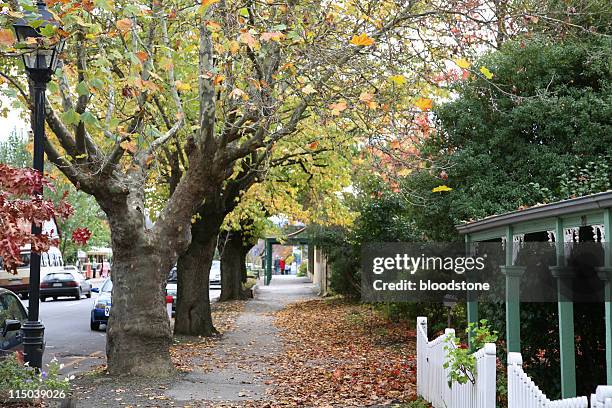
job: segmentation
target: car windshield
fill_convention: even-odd
[[[103,292],[112,292],[112,282],[109,278],[103,285],[100,291]]]
[[[71,281],[75,280],[75,279],[72,274],[68,273],[50,273],[46,275],[45,274],[44,280],[47,281],[53,280],[66,281]]]

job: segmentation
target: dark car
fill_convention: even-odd
[[[80,300],[83,294],[84,295],[91,299],[91,285],[81,273],[75,271],[67,270],[60,272],[53,272],[46,275],[43,278],[40,285],[40,295],[41,301],[45,301],[47,297],[52,297],[55,301],[58,297],[65,296],[73,297],[77,300]]]
[[[90,329],[95,331],[99,330],[101,324],[107,324],[109,319],[112,302],[112,282],[110,278],[105,280],[100,288],[93,288],[92,291],[98,294],[94,301],[92,310],[91,311]]]
[[[167,296],[172,296],[173,301],[172,304],[172,311],[174,316],[176,308],[177,290],[177,270],[175,266],[169,273],[167,278],[167,282],[165,291]]]
[[[16,294],[9,290],[0,288],[0,357],[4,356],[16,351],[23,351],[22,340],[21,326],[27,319],[27,311]]]

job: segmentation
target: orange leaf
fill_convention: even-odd
[[[421,97],[415,102],[415,106],[424,111],[430,110],[432,108],[433,104],[432,100],[428,98],[425,98]]]
[[[211,6],[211,5],[216,3],[220,1],[221,0],[202,0],[202,1],[201,5],[206,8],[207,7]]]
[[[149,57],[147,53],[143,51],[140,51],[135,53],[136,57],[143,63],[147,61]]]
[[[374,44],[375,40],[371,38],[365,33],[363,33],[358,36],[353,36],[350,42],[352,44],[358,46],[370,46]]]
[[[266,32],[262,34],[261,33],[260,39],[261,37],[261,41],[281,41],[285,36],[283,33],[279,32]]]
[[[15,38],[11,29],[1,29],[0,32],[0,44],[7,46],[12,46],[15,42]]]
[[[128,18],[123,18],[125,19],[118,20],[116,23],[117,28],[124,34],[128,32],[132,27],[132,21]]]
[[[129,152],[129,153],[133,154],[137,151],[135,143],[131,141],[126,140],[122,142],[121,141],[120,145],[124,150]]]
[[[329,105],[329,107],[332,111],[332,115],[337,116],[339,116],[341,112],[347,109],[347,103],[342,101],[343,102],[334,103]]]
[[[319,143],[318,141],[315,141],[308,144],[308,146],[309,148],[314,150],[315,149],[318,147]]]

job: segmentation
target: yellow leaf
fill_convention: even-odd
[[[1,29],[0,32],[0,44],[7,46],[12,46],[15,42],[15,38],[11,29]]]
[[[132,26],[132,21],[128,18],[123,18],[125,19],[118,20],[116,23],[117,28],[124,34],[130,30]]]
[[[229,49],[232,54],[236,54],[239,50],[240,46],[239,42],[234,40],[229,42]]]
[[[365,91],[360,94],[359,99],[362,102],[368,103],[372,101],[374,97],[375,96],[371,93]]]
[[[432,100],[428,98],[425,98],[421,97],[415,102],[415,106],[424,111],[430,110],[432,108],[433,104]]]
[[[398,171],[397,174],[402,177],[408,176],[412,171],[411,169],[407,167],[404,167]]]
[[[391,148],[394,149],[399,149],[401,146],[399,141],[397,140],[393,140],[390,144]]]
[[[240,97],[245,101],[249,99],[249,96],[242,90],[238,88],[236,88],[228,95],[232,98],[236,98]]]
[[[174,82],[178,91],[187,91],[191,90],[191,85],[187,83],[183,83],[182,81],[178,80]]]
[[[317,92],[312,85],[308,85],[302,88],[302,92],[308,95],[312,94]]]
[[[211,6],[211,5],[216,3],[220,1],[221,0],[202,0],[202,4],[201,2],[202,7],[206,8]]]
[[[375,43],[374,39],[370,38],[366,33],[363,33],[358,36],[353,36],[350,42],[352,44],[358,46],[371,46]]]
[[[468,69],[471,65],[471,63],[465,59],[463,58],[461,58],[454,61],[460,68],[464,69]]]
[[[390,80],[394,83],[401,86],[402,84],[403,86],[406,82],[406,78],[402,75],[393,75],[395,76],[390,76],[389,79]]]
[[[452,190],[453,189],[445,185],[441,185],[432,189],[432,192],[436,193],[437,192],[448,192]]]
[[[494,76],[494,74],[487,68],[483,66],[480,67],[480,71],[487,79],[491,80]]]

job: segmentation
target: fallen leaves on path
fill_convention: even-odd
[[[285,344],[269,373],[273,379],[269,406],[311,406],[315,407],[340,405],[345,406],[365,406],[413,400],[415,395],[416,371],[414,330],[409,330],[405,324],[391,323],[377,312],[366,305],[351,304],[341,300],[325,300],[317,299],[291,305],[276,314],[275,325],[279,328]]]
[[[211,313],[214,326],[220,334],[213,337],[193,337],[179,336],[175,338],[175,342],[170,351],[174,365],[181,371],[192,371],[196,365],[200,368],[207,369],[210,361],[210,357],[214,354],[212,349],[221,337],[220,336],[234,328],[237,319],[244,309],[245,301],[229,301],[225,302],[216,302],[211,304]]]

